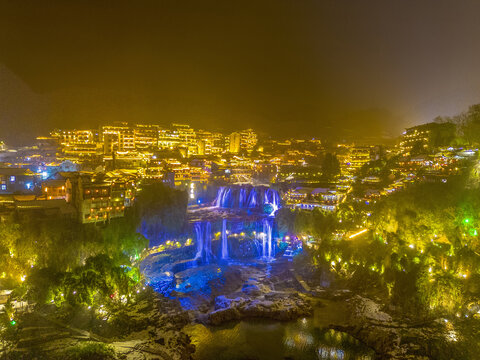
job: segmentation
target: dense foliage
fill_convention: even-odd
[[[125,217],[98,224],[80,224],[75,219],[44,216],[37,213],[15,213],[4,217],[0,223],[0,288],[14,290],[9,297],[13,300],[27,300],[37,305],[52,304],[67,312],[85,309],[99,319],[108,320],[111,313],[120,311],[134,301],[138,293],[143,291],[142,279],[137,264],[149,242],[139,231],[145,227],[153,229],[153,234],[181,232],[186,214],[186,198],[182,192],[171,189],[160,184],[145,187],[132,208],[126,211]],[[11,330],[16,318],[14,309],[9,302],[1,320],[3,331]]]
[[[340,284],[344,283],[358,291],[375,292],[406,312],[425,315],[434,314],[446,314],[462,316],[473,316],[480,308],[480,242],[478,236],[480,221],[480,188],[467,186],[465,181],[452,178],[446,183],[420,183],[392,195],[375,204],[349,202],[342,204],[335,215],[323,213],[319,210],[309,211],[282,209],[278,215],[279,228],[303,239],[305,234],[314,236],[318,241],[304,244],[311,264],[320,270],[334,275]],[[362,228],[369,229],[364,234],[350,238],[349,234]],[[349,229],[357,229],[346,233],[340,241],[331,233],[344,233]]]
[[[161,183],[154,183],[144,187],[138,197],[136,205],[136,216],[139,222],[139,230],[143,235],[150,240],[151,245],[157,245],[167,239],[171,239],[180,235],[185,228],[186,220],[186,212],[188,201],[186,192],[169,188]]]

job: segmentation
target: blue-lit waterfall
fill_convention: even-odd
[[[227,186],[225,187],[220,187],[217,192],[217,195],[214,202],[215,206],[219,208],[242,209],[257,209],[262,211],[266,211],[269,215],[273,215],[280,207],[280,196],[276,190],[262,186],[258,187],[250,186]],[[267,210],[264,209],[265,205],[270,205]]]
[[[262,257],[266,259],[272,259],[274,256],[274,249],[272,243],[272,222],[270,219],[265,218],[263,221],[262,245]]]
[[[216,197],[213,203],[216,209],[209,207],[192,210],[192,221],[196,244],[196,254],[195,259],[201,264],[208,264],[216,260],[229,260],[250,259],[254,258],[272,261],[275,256],[274,218],[275,213],[280,207],[280,197],[277,191],[265,186],[233,185],[218,188]]]
[[[212,235],[211,234],[211,222],[198,222],[194,224],[194,228],[196,236],[197,250],[196,256],[195,258],[200,260],[204,263],[208,264],[213,256],[211,248]]]
[[[221,235],[222,237],[221,242],[222,240],[221,247],[221,258],[224,259],[228,259],[228,247],[227,228],[227,220],[225,219],[223,219],[222,224],[222,231]]]

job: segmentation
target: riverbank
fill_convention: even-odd
[[[339,288],[313,286],[313,281],[304,281],[295,271],[291,262],[283,260],[270,263],[255,262],[248,264],[236,263],[216,264],[186,269],[171,275],[168,298],[147,287],[134,304],[110,313],[103,319],[84,309],[72,312],[55,310],[53,306],[41,308],[19,319],[17,326],[17,341],[9,354],[17,357],[35,355],[37,359],[68,359],[64,351],[93,342],[112,348],[116,359],[170,359],[174,360],[205,359],[206,354],[224,349],[229,344],[215,346],[223,332],[234,337],[238,343],[231,348],[240,351],[238,359],[242,359],[240,348],[245,336],[253,334],[261,338],[262,332],[268,333],[269,344],[265,341],[264,346],[276,345],[287,358],[300,359],[301,350],[311,355],[314,348],[328,355],[332,351],[343,351],[346,355],[349,346],[353,346],[353,357],[357,351],[369,358],[400,360],[413,359],[475,359],[475,332],[467,340],[462,325],[465,319],[431,319],[420,321],[406,318],[384,304],[381,299]],[[466,350],[461,346],[470,339],[472,346]],[[345,344],[332,341],[336,337],[346,340]],[[151,278],[151,285],[155,287],[155,279]],[[258,359],[270,359],[259,354]],[[253,346],[249,354],[257,350]]]
[[[181,329],[190,322],[189,316],[176,301],[166,298],[147,289],[135,304],[129,305],[118,311],[113,311],[104,318],[99,318],[86,309],[77,309],[73,312],[67,312],[49,307],[40,308],[29,314],[25,314],[19,318],[8,350],[3,355],[10,359],[88,359],[92,357],[100,359],[154,359],[187,360],[191,359],[195,349],[189,338]],[[97,357],[99,353],[104,355]]]

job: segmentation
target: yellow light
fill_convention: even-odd
[[[364,229],[356,233],[349,236],[349,239],[351,239],[368,231],[368,229]]]

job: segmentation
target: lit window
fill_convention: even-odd
[[[16,179],[15,176],[10,176],[10,182],[15,182]]]
[[[6,190],[6,185],[4,184],[1,185],[1,190]]]

